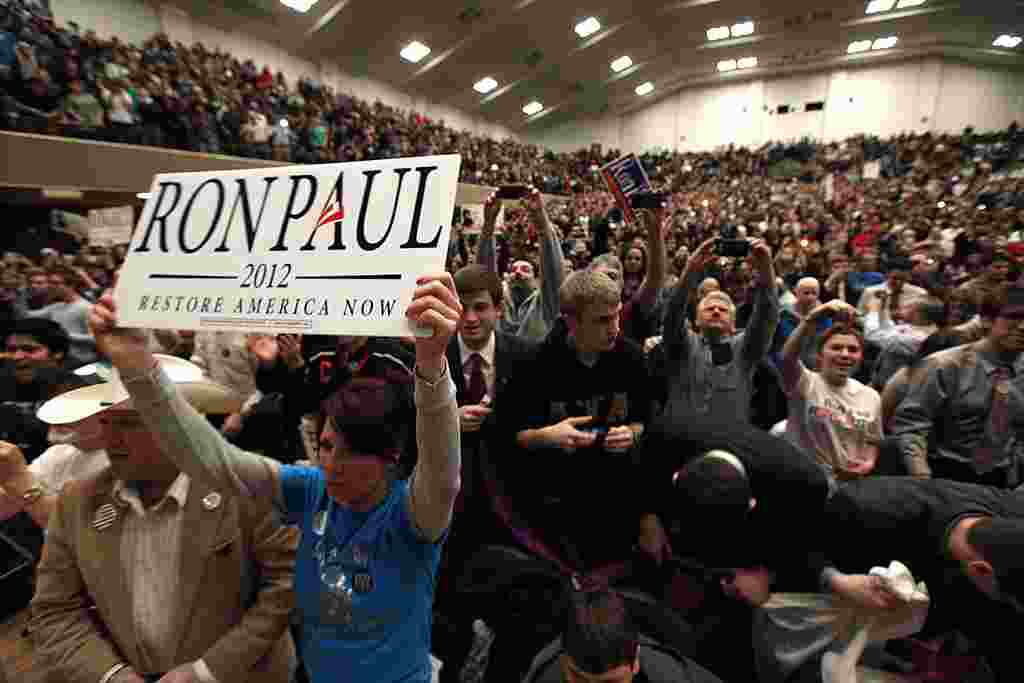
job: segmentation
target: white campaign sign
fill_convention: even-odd
[[[121,323],[128,326],[179,329],[217,329],[262,332],[386,336],[406,336],[418,333],[404,316],[420,275],[443,272],[461,160],[457,154],[427,157],[237,171],[164,174],[156,176],[128,250],[115,293]]]

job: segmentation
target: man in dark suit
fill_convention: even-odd
[[[486,457],[486,449],[503,441],[498,426],[499,397],[503,395],[514,369],[521,366],[532,356],[535,345],[518,337],[498,332],[495,327],[502,311],[503,288],[499,276],[478,265],[469,265],[455,273],[454,282],[464,310],[457,335],[448,346],[447,357],[456,388],[463,448],[462,499],[457,505],[456,511],[465,510],[464,520],[479,519],[478,515],[469,513],[486,513],[490,506],[482,484],[481,458]],[[460,532],[477,535],[463,523]]]
[[[456,666],[444,666],[442,680],[456,680],[459,669],[458,664],[465,655],[472,639],[472,620],[479,615],[464,613],[466,606],[454,594],[461,569],[481,545],[506,542],[508,536],[495,510],[490,489],[497,481],[493,474],[488,477],[491,487],[484,483],[485,471],[493,472],[494,451],[511,442],[512,435],[503,435],[497,413],[508,408],[501,403],[510,376],[532,356],[534,346],[521,338],[496,331],[496,324],[502,313],[503,289],[499,275],[476,264],[462,268],[454,274],[454,282],[463,307],[463,313],[457,336],[452,339],[447,350],[448,367],[455,384],[462,436],[462,488],[456,503],[456,513],[446,546],[436,600],[440,614],[435,617],[434,650],[446,662],[456,662]]]

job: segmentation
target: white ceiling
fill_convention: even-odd
[[[682,88],[740,78],[761,77],[792,71],[938,55],[1024,68],[1024,44],[1013,50],[991,47],[998,34],[1024,34],[1024,0],[927,1],[917,8],[865,15],[867,0],[763,0],[576,0],[319,0],[307,14],[296,13],[274,0],[176,0],[199,19],[264,37],[311,61],[327,59],[353,74],[369,76],[398,88],[518,129],[547,125],[557,120],[632,111]],[[748,20],[756,22],[754,35],[708,42],[706,29]],[[850,42],[893,35],[900,37],[895,49],[854,55],[845,53]],[[412,39],[427,44],[433,51],[419,64],[409,64],[398,53]],[[725,74],[717,73],[718,61],[757,56],[757,68]],[[582,40],[572,28],[590,15],[602,22],[601,31]],[[486,75],[494,78],[500,86],[485,96],[471,86]],[[533,117],[524,116],[522,106],[535,99],[545,104],[545,111]],[[609,63],[625,54],[631,57],[634,66],[614,74]],[[637,97],[634,87],[649,80],[656,86],[652,95]]]

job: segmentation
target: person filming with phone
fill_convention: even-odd
[[[665,316],[663,342],[666,361],[667,401],[664,411],[683,415],[733,415],[738,421],[749,422],[754,372],[758,364],[769,353],[780,314],[771,250],[766,241],[717,237],[704,241],[688,261],[682,277],[671,297]],[[722,291],[712,291],[698,301],[694,332],[688,326],[688,302],[710,263],[725,261],[725,267],[738,267],[741,259],[750,258],[756,275],[752,285],[753,310],[747,328],[741,332],[736,331],[736,307],[730,296]]]

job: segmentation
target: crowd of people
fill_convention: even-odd
[[[620,154],[597,146],[568,155],[454,132],[438,122],[336,93],[308,78],[290,88],[284,76],[199,45],[188,48],[159,36],[137,47],[56,26],[40,9],[22,0],[4,4],[3,126],[95,138],[314,163],[457,152],[469,182],[530,185],[523,200],[488,199],[479,218],[463,206],[454,214],[446,273],[423,273],[407,315],[434,330],[433,337],[404,339],[119,328],[112,296],[125,245],[4,254],[0,276],[0,329],[4,340],[0,410],[0,545],[10,562],[2,603],[7,614],[31,606],[26,632],[40,671],[76,683],[332,680],[415,681],[681,681],[716,683],[829,681],[858,638],[875,641],[859,662],[894,681],[1012,681],[1016,677],[1015,638],[1024,599],[1024,440],[1024,172],[1024,136],[1016,125],[993,133],[922,134],[640,156],[660,200],[630,221],[599,181],[598,168]],[[909,571],[926,589],[900,583]]]

